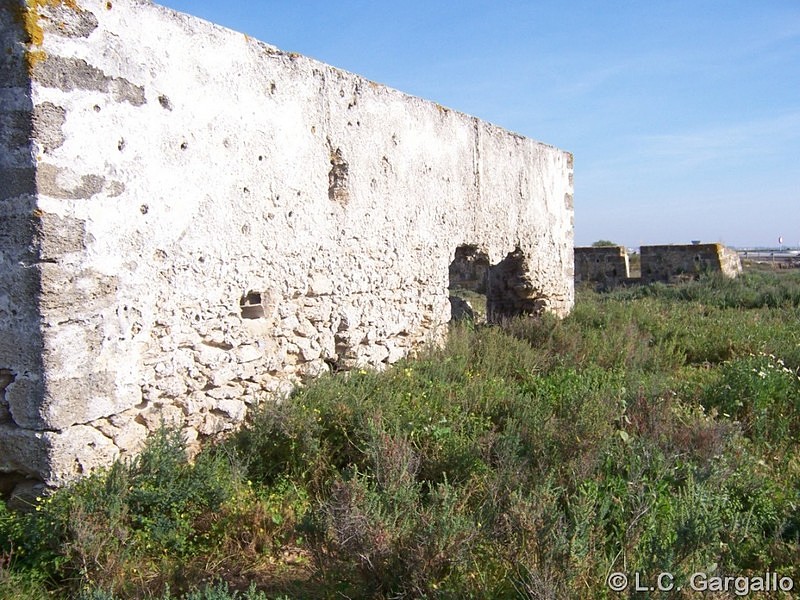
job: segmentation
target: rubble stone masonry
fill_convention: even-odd
[[[742,268],[738,253],[734,250],[716,242],[707,244],[642,246],[640,250],[641,254],[641,275],[643,283],[648,283],[656,281],[669,282],[689,278],[695,278],[704,273],[719,273],[726,277],[736,278],[741,272]]]
[[[134,452],[161,422],[181,428],[190,444],[239,426],[253,405],[287,394],[299,382],[332,370],[364,366],[382,368],[427,343],[441,342],[449,320],[448,269],[458,247],[475,247],[494,265],[486,292],[499,315],[546,310],[564,316],[573,305],[573,212],[572,155],[563,151],[193,17],[141,0],[4,0],[0,12],[0,493],[21,493],[40,485],[56,486]]]

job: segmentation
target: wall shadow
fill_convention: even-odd
[[[19,486],[30,485],[42,478],[41,447],[35,449],[29,442],[35,438],[35,432],[20,426],[18,421],[30,422],[30,416],[37,414],[43,397],[42,364],[42,321],[40,312],[41,278],[39,267],[39,239],[40,223],[37,216],[36,149],[34,143],[35,113],[31,98],[28,51],[29,38],[23,26],[24,0],[11,0],[0,6],[0,183],[0,325],[0,494],[7,497]]]

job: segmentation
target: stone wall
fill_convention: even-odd
[[[625,284],[649,283],[657,281],[666,282],[675,282],[695,278],[704,273],[718,272],[728,277],[736,277],[742,270],[741,262],[737,251],[718,244],[693,244],[689,245],[670,245],[644,246],[640,247],[641,277],[630,277],[629,259],[625,248],[618,246],[596,247],[575,247],[574,252],[576,283],[591,282],[601,289],[606,289]]]
[[[296,54],[288,54],[249,37],[141,0],[7,0],[0,8],[0,274],[0,477],[4,493],[42,484],[58,485],[136,450],[161,422],[179,426],[191,444],[238,426],[254,404],[286,393],[299,382],[335,368],[384,367],[426,343],[442,341],[449,320],[448,269],[459,246],[475,246],[500,268],[489,293],[498,312],[547,310],[564,316],[573,304],[572,155]]]
[[[667,282],[695,278],[704,273],[711,273],[718,272],[727,277],[736,277],[742,270],[741,263],[737,252],[717,243],[710,244],[672,245],[643,246],[640,248],[641,256],[641,276],[644,283],[658,281]]]
[[[627,280],[630,276],[629,261],[626,249],[621,246],[604,246],[600,247],[578,247],[574,248],[575,272],[575,283],[592,282],[603,288],[613,287]]]
[[[719,245],[719,251],[720,269],[722,274],[728,277],[734,278],[741,274],[743,269],[740,256],[738,251],[734,249]]]
[[[485,294],[487,287],[487,275],[491,266],[488,256],[477,247],[467,245],[456,248],[454,259],[449,267],[449,287],[470,290]]]

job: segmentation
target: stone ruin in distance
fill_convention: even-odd
[[[724,277],[735,278],[743,271],[738,252],[719,243],[693,244],[656,245],[640,246],[640,277],[631,277],[627,249],[622,246],[575,247],[575,283],[580,284],[589,281],[602,289],[609,289],[619,285],[660,282],[670,283],[698,278],[702,274],[718,273]]]

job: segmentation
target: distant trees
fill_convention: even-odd
[[[593,247],[618,246],[619,245],[609,240],[605,240],[601,239],[601,240],[596,241],[591,244],[592,248]]]

